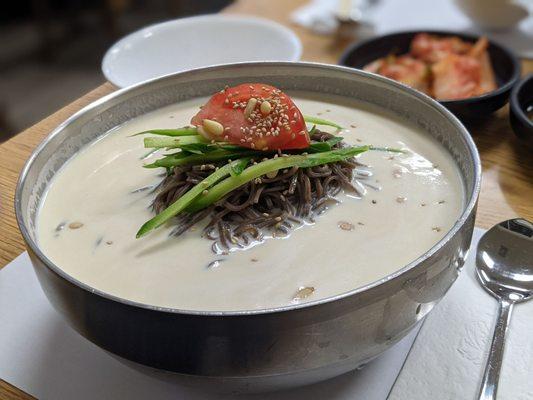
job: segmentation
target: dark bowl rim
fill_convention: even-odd
[[[521,106],[518,98],[520,93],[526,84],[533,80],[533,73],[530,73],[518,82],[514,87],[511,93],[509,103],[510,101],[510,109],[512,114],[525,126],[527,126],[531,129],[533,129],[533,121],[528,118],[524,110]]]
[[[20,173],[15,192],[14,206],[17,223],[30,253],[34,253],[47,269],[70,284],[84,291],[110,301],[142,310],[193,317],[242,317],[277,314],[308,309],[335,302],[371,290],[397,278],[419,266],[423,261],[433,256],[449,243],[454,236],[463,228],[470,217],[475,212],[481,186],[481,162],[477,148],[467,129],[455,115],[441,104],[423,93],[388,78],[364,71],[338,65],[310,62],[259,61],[223,64],[174,73],[142,82],[135,85],[117,90],[96,100],[82,108],[56,127],[33,151]],[[148,86],[160,83],[178,76],[194,75],[203,72],[222,70],[226,68],[237,69],[254,66],[258,67],[271,66],[284,66],[298,68],[319,68],[325,70],[343,71],[344,73],[362,76],[391,86],[428,104],[450,120],[464,140],[468,151],[473,161],[473,182],[471,191],[465,191],[465,200],[462,211],[449,231],[435,244],[415,259],[393,272],[379,279],[345,292],[308,302],[261,309],[220,311],[179,309],[177,308],[153,305],[120,297],[90,286],[67,273],[50,260],[31,236],[23,216],[21,195],[28,172],[36,158],[49,141],[67,127],[92,110],[97,109],[109,101],[134,92]]]
[[[521,65],[519,60],[515,53],[506,46],[497,41],[487,37],[490,45],[495,47],[505,54],[509,61],[511,62],[513,71],[511,77],[505,83],[494,90],[478,96],[474,96],[466,99],[450,100],[438,100],[434,99],[445,106],[450,105],[467,105],[495,97],[511,90],[516,83],[520,79],[521,71]],[[428,29],[426,30],[403,30],[391,32],[364,40],[353,44],[344,51],[339,60],[339,64],[347,67],[356,68],[347,64],[347,61],[351,54],[358,49],[375,41],[389,38],[401,35],[424,33],[439,35],[446,35],[457,36],[474,41],[484,36],[473,33],[444,30],[438,30]]]

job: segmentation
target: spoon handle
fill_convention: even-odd
[[[503,358],[506,333],[511,316],[514,303],[506,299],[499,299],[499,309],[497,321],[494,332],[489,355],[487,361],[484,373],[483,380],[479,396],[479,400],[495,400],[496,396],[500,372]]]

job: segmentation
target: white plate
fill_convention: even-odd
[[[125,87],[150,79],[181,71],[213,65],[249,61],[298,61],[301,55],[302,45],[298,38],[290,29],[269,20],[254,17],[219,15],[207,15],[174,20],[149,26],[133,33],[116,42],[106,53],[102,62],[102,70],[106,78],[116,86]]]

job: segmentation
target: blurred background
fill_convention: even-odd
[[[217,12],[229,4],[232,0],[153,0],[149,1],[135,0],[32,0],[28,1],[9,2],[9,7],[4,6],[0,18],[0,142],[30,126],[104,82],[104,78],[100,68],[101,59],[109,46],[119,38],[146,25],[177,17]]]
[[[440,29],[484,35],[508,46],[522,58],[533,59],[533,16],[528,16],[527,8],[533,8],[533,0],[150,0],[29,0],[7,3],[0,15],[0,143],[18,133],[105,82],[100,65],[103,55],[116,40],[147,25],[176,18],[200,14],[217,13],[232,4],[239,13],[270,17],[289,26],[302,39],[305,31],[303,60],[324,62],[324,56],[328,55],[326,62],[337,62],[343,49],[351,42],[395,31],[418,29]],[[487,20],[498,29],[490,29],[479,18]],[[139,60],[147,64],[150,60]]]

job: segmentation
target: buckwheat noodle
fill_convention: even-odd
[[[288,235],[293,228],[299,225],[305,220],[314,221],[314,217],[324,211],[332,203],[338,202],[335,198],[341,190],[349,190],[361,196],[360,190],[352,184],[354,169],[363,166],[353,158],[344,161],[308,168],[294,167],[278,171],[277,175],[271,178],[264,176],[254,181],[245,184],[227,195],[211,206],[198,212],[181,214],[175,218],[175,226],[170,235],[179,236],[204,219],[210,218],[203,231],[204,237],[214,241],[212,248],[215,253],[225,253],[233,247],[245,248],[253,242],[262,240],[265,231],[274,236]],[[181,166],[176,167],[162,181],[155,190],[157,194],[152,204],[153,210],[157,213],[162,211],[214,171],[218,164],[202,164],[204,165]],[[316,130],[310,139],[321,142],[331,139],[333,135]],[[334,145],[333,149],[343,147],[342,142]],[[364,174],[357,179],[365,179]]]

